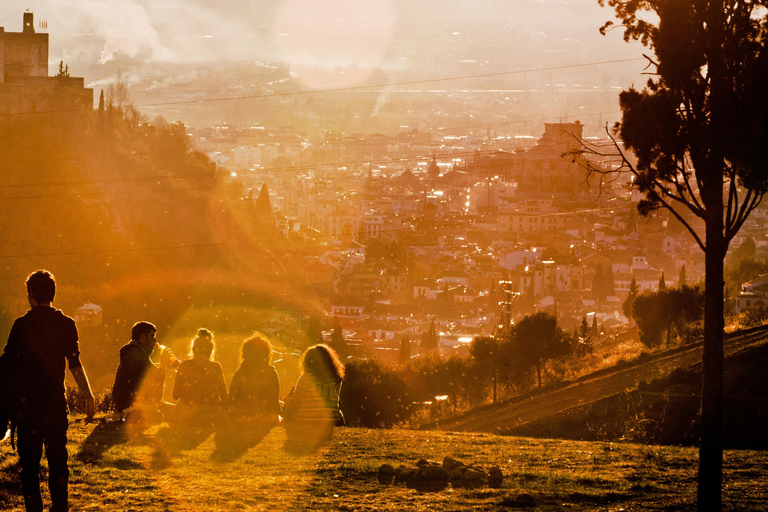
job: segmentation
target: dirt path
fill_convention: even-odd
[[[628,390],[636,389],[640,381],[648,381],[667,374],[674,369],[680,367],[688,367],[701,362],[702,341],[690,345],[655,354],[646,360],[616,369],[607,369],[582,377],[577,381],[539,395],[523,398],[514,398],[495,405],[476,409],[461,416],[442,421],[434,428],[451,431],[486,432],[502,434],[519,425],[558,413],[572,407],[586,404]],[[744,348],[768,342],[768,326],[736,332],[727,336],[724,346],[725,357]]]

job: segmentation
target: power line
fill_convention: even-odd
[[[215,98],[161,102],[133,105],[137,108],[148,107],[159,107],[179,105],[255,99],[260,99],[340,92],[414,85],[474,79],[488,78],[557,70],[623,63],[637,61],[646,61],[645,57],[621,59],[545,67],[480,74],[397,82],[310,90],[271,93]],[[90,108],[11,113],[0,113],[0,116],[23,115],[94,111]]]
[[[207,178],[215,177],[215,173],[209,172],[204,173],[193,173],[173,175],[158,175],[135,177],[88,180],[50,182],[24,183],[0,184],[0,189],[15,188],[52,186],[57,187],[84,185],[109,184],[133,182],[148,182],[164,180]]]
[[[94,160],[121,157],[135,157],[157,155],[162,155],[187,154],[187,150],[171,150],[167,151],[157,151],[122,153],[117,153],[83,156],[38,157],[38,158],[11,159],[0,160],[0,164],[27,163],[39,163],[44,162],[90,160]]]
[[[172,106],[176,105],[209,102],[216,102],[249,99],[261,99],[265,98],[328,93],[333,92],[344,92],[382,87],[390,87],[462,80],[470,79],[487,78],[519,74],[575,68],[644,60],[646,58],[630,58],[596,62],[566,65],[491,73],[419,80],[398,82],[387,84],[376,84],[311,90],[238,96],[236,97],[214,98],[199,100],[188,100],[152,103],[136,106],[141,107]]]
[[[131,190],[92,191],[86,192],[75,192],[71,191],[63,193],[40,194],[20,196],[4,196],[0,195],[0,201],[5,200],[27,200],[60,198],[64,197],[68,198],[77,197],[75,198],[94,197],[105,198],[109,196],[128,197],[143,195],[147,195],[147,190],[136,188]],[[173,190],[164,189],[162,193],[165,198],[172,194],[186,194],[197,191],[206,191],[210,192],[211,188],[206,185],[196,184],[194,185],[189,185]]]
[[[136,248],[128,248],[109,250],[83,251],[60,252],[54,253],[34,253],[14,255],[0,255],[0,259],[32,258],[37,257],[72,256],[125,253],[138,252],[148,252],[160,250],[180,249],[189,248],[195,248],[216,247],[242,244],[248,242],[213,242],[209,243],[167,246],[163,246]]]

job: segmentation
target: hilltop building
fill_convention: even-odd
[[[89,109],[93,109],[93,90],[84,87],[84,77],[69,77],[67,73],[53,77],[48,77],[49,41],[49,34],[35,32],[33,12],[24,12],[22,32],[6,32],[4,27],[0,27],[0,114]]]
[[[574,198],[584,194],[589,195],[589,187],[587,183],[587,174],[580,158],[565,158],[564,156],[579,149],[583,134],[583,125],[579,120],[572,123],[545,123],[545,132],[532,148],[511,153],[499,151],[488,155],[477,155],[469,162],[469,171],[476,178],[499,176],[509,180],[515,184],[517,194],[529,197],[549,197],[554,196]]]

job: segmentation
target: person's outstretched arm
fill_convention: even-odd
[[[95,414],[95,401],[86,373],[82,366],[77,366],[75,367],[70,367],[70,371],[81,392],[84,396],[86,401],[86,420],[88,421],[92,420]]]
[[[291,419],[295,417],[305,397],[308,377],[303,373],[299,378],[296,385],[293,390],[285,399],[282,410],[284,418]]]
[[[221,402],[225,402],[227,399],[227,389],[222,367],[221,367],[220,363],[216,362],[215,369],[216,367],[214,379],[215,393],[218,397]]]
[[[265,397],[267,405],[266,409],[271,413],[277,414],[281,414],[281,403],[279,397],[280,385],[278,371],[272,366],[273,371],[270,378],[271,382],[269,386],[266,390],[266,397]]]

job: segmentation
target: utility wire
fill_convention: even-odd
[[[179,105],[255,99],[260,99],[340,92],[393,87],[474,79],[488,78],[521,74],[604,65],[647,60],[643,58],[628,58],[602,61],[536,68],[491,73],[428,79],[354,86],[297,91],[280,92],[217,98],[210,98],[149,103],[133,106],[137,108],[148,107],[159,107]],[[90,108],[53,110],[45,111],[10,113],[0,113],[0,116],[14,116],[53,113],[79,112],[94,111]]]
[[[209,102],[216,102],[249,99],[256,99],[324,93],[352,91],[370,89],[381,87],[385,88],[408,85],[417,85],[431,83],[495,77],[536,72],[549,71],[619,63],[646,60],[645,58],[629,58],[606,61],[566,65],[491,73],[450,77],[397,82],[388,84],[376,84],[311,90],[238,96],[236,97],[212,98],[201,100],[187,100],[167,102],[150,103],[137,106],[142,107],[171,106],[176,105]]]

